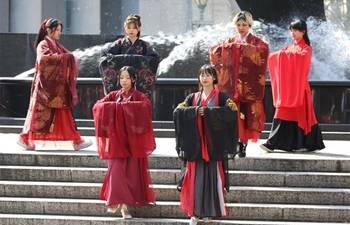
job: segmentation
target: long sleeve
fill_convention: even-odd
[[[95,127],[95,134],[97,142],[98,153],[102,159],[122,158],[131,157],[136,158],[145,157],[153,152],[156,146],[152,124],[152,105],[148,98],[143,94],[135,90],[131,90],[129,96],[133,95],[133,100],[129,101],[125,98],[120,102],[114,101],[121,95],[123,95],[123,90],[112,92],[104,98],[97,102],[93,108]]]
[[[153,91],[156,79],[156,73],[159,62],[159,55],[155,51],[153,47],[146,42],[138,38],[133,44],[127,37],[122,39],[119,39],[101,51],[101,60],[99,64],[99,70],[101,75],[105,96],[112,91],[120,89],[121,87],[117,85],[117,75],[120,69],[124,66],[131,66],[136,69],[137,79],[136,89],[145,94],[150,98]]]
[[[304,99],[304,94],[305,90],[310,91],[307,78],[310,70],[311,60],[311,48],[302,40],[297,44],[295,44],[282,49],[272,54],[268,62],[269,63],[270,75],[272,89],[274,104],[275,107],[293,107],[302,106]]]
[[[37,56],[35,77],[36,81],[37,98],[40,103],[50,108],[72,108],[77,103],[78,99],[76,92],[76,83],[79,70],[78,61],[76,57],[62,46],[60,47],[67,52],[59,53],[57,49],[56,52],[52,49],[56,49],[50,41],[46,39],[40,43],[37,48]]]

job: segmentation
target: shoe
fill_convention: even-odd
[[[239,142],[239,147],[238,154],[239,158],[243,158],[246,157],[246,150],[247,144],[243,144],[242,142]]]
[[[204,219],[203,217],[203,222],[206,223],[212,222],[212,219],[209,217],[205,217]]]
[[[18,139],[17,144],[21,146],[27,150],[35,150],[35,146],[30,146],[25,143],[21,140],[19,140]]]
[[[118,204],[117,207],[108,206],[107,211],[109,213],[116,213],[116,211],[120,208],[120,204]]]
[[[91,140],[86,141],[85,139],[84,142],[80,143],[82,144],[75,145],[73,146],[76,151],[80,150],[84,148],[86,148],[92,145],[93,144]]]
[[[191,216],[189,223],[189,225],[197,225],[198,221],[198,218],[192,217]]]
[[[268,143],[264,143],[260,145],[260,148],[265,151],[269,153],[273,153],[274,151],[274,150]]]
[[[107,209],[107,213],[116,213],[117,209],[118,208],[108,207]]]
[[[128,209],[127,205],[125,204],[123,204],[122,207],[121,212],[123,219],[132,219],[132,217],[129,212]]]
[[[309,151],[309,150],[305,148],[300,148],[302,149],[294,150],[293,151],[293,152],[298,153],[304,153]]]

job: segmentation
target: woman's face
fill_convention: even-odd
[[[301,40],[302,39],[305,32],[306,31],[300,31],[296,29],[291,28],[290,31],[292,38],[297,42]]]
[[[248,23],[242,20],[238,20],[240,21],[237,21],[235,25],[238,33],[239,33],[241,37],[245,37],[248,33],[250,29],[250,27]]]
[[[62,29],[62,26],[60,25],[58,25],[56,29],[52,29],[48,28],[47,31],[47,36],[52,40],[57,41],[60,37]]]
[[[137,35],[140,30],[140,27],[137,27],[136,24],[132,23],[131,22],[128,26],[128,27],[125,28],[125,32],[128,37],[131,38],[137,38]]]
[[[203,72],[205,73],[201,73],[199,77],[200,82],[203,87],[203,88],[212,87],[213,87],[214,78],[211,74],[207,73]]]
[[[129,91],[131,88],[133,82],[134,82],[130,76],[128,72],[129,71],[123,70],[120,75],[120,84],[125,91]]]

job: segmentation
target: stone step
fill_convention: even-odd
[[[350,132],[345,132],[323,131],[322,134],[324,140],[350,140]],[[163,137],[170,138],[175,137],[175,133],[174,129],[164,129],[154,128],[154,131],[155,137]],[[22,126],[8,125],[0,125],[0,133],[18,133],[18,134],[22,132]],[[82,136],[94,136],[95,134],[95,129],[92,127],[78,127],[78,130]],[[265,131],[260,132],[260,139],[267,139],[269,135],[270,131]]]
[[[240,171],[291,171],[334,172],[350,172],[350,161],[348,157],[322,158],[328,156],[328,153],[323,157],[316,153],[308,153],[300,154],[300,156],[306,158],[285,158],[280,157],[276,158],[264,157],[257,157],[237,158],[229,161],[229,165],[230,169]],[[0,165],[40,166],[53,167],[72,167],[107,168],[107,164],[106,160],[101,160],[98,156],[96,151],[50,151],[22,151],[18,153],[13,153],[9,152],[0,152]],[[180,165],[184,163],[176,156],[170,156],[152,155],[148,157],[150,169],[180,169]],[[168,152],[177,152],[171,146]],[[247,150],[249,153],[249,144]]]
[[[350,206],[350,189],[332,188],[311,188],[289,187],[264,187],[252,186],[248,187],[242,186],[230,186],[230,192],[226,193],[227,203],[259,203],[282,204],[302,204],[325,205],[346,205]],[[82,199],[99,199],[102,183],[59,182],[46,182],[24,181],[2,181],[0,183],[0,196],[5,197],[47,198]],[[153,184],[157,201],[180,201],[180,195],[175,185]]]
[[[299,187],[332,188],[346,188],[350,187],[350,173],[314,172],[290,172],[268,171],[239,171],[231,170],[229,173],[231,184],[233,186],[250,186],[273,187]],[[33,167],[11,166],[0,166],[0,180],[39,181],[62,182],[74,182],[97,183],[102,183],[107,169],[100,168],[48,167]],[[153,184],[177,184],[178,181],[181,175],[180,170],[172,169],[151,169],[150,172]]]
[[[350,124],[320,124],[322,131],[329,131],[346,132],[350,132]],[[0,117],[0,125],[6,125],[23,126],[25,120],[24,118],[6,117]],[[174,125],[173,121],[152,121],[153,126],[154,128],[165,129],[174,129]],[[75,120],[77,127],[94,127],[94,121],[91,119],[77,119]],[[264,129],[268,131],[271,130],[272,123],[265,123],[265,127]]]
[[[320,124],[324,140],[350,140],[350,124]],[[16,118],[0,117],[0,133],[18,133],[22,132],[24,122],[24,118]],[[153,121],[153,126],[156,137],[175,137],[174,126],[173,121]],[[94,124],[93,120],[85,119],[79,119],[75,121],[79,131],[82,136],[94,136]],[[260,139],[267,139],[269,135],[271,127],[271,123],[265,123],[265,130],[260,133]]]
[[[22,132],[22,130],[23,126],[15,125],[0,125],[0,133],[16,133],[18,134]],[[154,128],[154,131],[155,137],[175,137],[175,133],[173,129],[159,128]],[[94,127],[78,127],[78,131],[80,132],[81,136],[93,136],[95,135],[95,131]]]
[[[23,118],[4,117],[0,117],[0,125],[17,126],[23,127],[23,126],[25,119]],[[154,128],[165,129],[174,129],[174,125],[173,121],[152,121],[153,126]],[[77,127],[94,127],[94,121],[91,119],[76,119],[75,122]]]
[[[252,220],[287,221],[320,222],[345,222],[350,221],[350,206],[322,205],[315,206],[311,205],[279,204],[273,204],[233,203],[227,203],[230,215],[224,218],[234,220],[239,220],[248,218]],[[91,199],[64,199],[42,198],[22,198],[0,197],[0,208],[2,214],[33,214],[56,215],[79,216],[110,216],[106,211],[104,201]],[[156,205],[133,208],[130,209],[130,213],[136,218],[189,218],[180,209],[179,202],[161,201],[157,201]],[[114,215],[120,216],[120,211]]]
[[[18,224],[33,225],[100,225],[126,225],[124,224],[133,225],[141,225],[139,224],[148,225],[188,225],[188,219],[173,219],[151,218],[140,218],[129,220],[124,220],[119,217],[102,217],[94,216],[96,217],[86,216],[71,216],[49,215],[45,215],[13,214],[0,214],[0,224],[13,225],[13,224],[20,225]],[[302,222],[274,221],[263,221],[241,220],[229,220],[225,219],[223,220],[213,220],[209,225],[229,224],[234,225],[301,225],[342,225],[345,223],[330,223],[316,222],[318,223],[310,222]],[[199,225],[204,223],[198,222]]]

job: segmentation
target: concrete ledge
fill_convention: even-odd
[[[230,215],[225,219],[238,220],[248,218],[252,220],[287,221],[323,222],[343,222],[350,221],[350,208],[347,206],[327,206],[323,205],[319,206],[309,205],[270,204],[244,204],[228,203]],[[104,202],[97,200],[91,200],[53,199],[13,198],[8,198],[0,197],[0,209],[3,214],[32,214],[55,215],[80,216],[111,216],[107,214]],[[130,213],[136,218],[171,218],[176,219],[189,217],[180,210],[179,202],[167,202],[157,201],[157,205],[140,207],[130,209]],[[120,212],[116,212],[116,216],[120,216]]]
[[[231,170],[246,171],[296,171],[331,172],[350,172],[350,163],[349,156],[345,154],[341,156],[337,156],[336,152],[330,154],[321,152],[317,153],[307,153],[301,154],[285,153],[277,154],[279,153],[265,154],[261,149],[260,155],[256,155],[256,150],[252,151],[253,157],[239,158],[229,161],[229,167]],[[40,166],[55,167],[75,167],[98,168],[107,168],[107,160],[101,160],[97,154],[96,150],[66,151],[30,151],[20,150],[13,154],[12,151],[0,152],[0,165]],[[174,143],[170,142],[167,150],[161,150],[166,146],[157,146],[161,149],[159,151],[169,152],[168,156],[155,153],[148,157],[150,169],[179,169],[183,163],[176,155],[176,152],[173,148]],[[247,154],[250,154],[251,149],[247,149]]]
[[[329,172],[350,172],[350,161],[346,153],[342,156],[337,157],[337,152],[334,151],[333,156],[331,152],[331,154],[325,154],[325,156],[330,156],[330,159],[325,159],[318,156],[323,155],[322,151],[318,152],[302,153],[300,156],[296,153],[280,153],[281,157],[276,158],[274,157],[268,157],[269,153],[265,158],[257,157],[252,157],[241,159],[238,158],[233,161],[230,161],[230,168],[235,170],[250,171],[262,171],[260,170],[269,171],[298,171]],[[290,155],[295,156],[295,158],[290,156]],[[247,151],[249,154],[249,149]]]
[[[341,132],[329,131],[327,132],[322,132],[323,139],[326,140],[343,140],[345,141],[350,139],[350,132]],[[160,137],[173,138],[175,137],[175,133],[174,129],[164,128],[156,128],[154,127],[155,138],[156,137]],[[8,125],[0,125],[0,133],[16,133],[18,134],[22,132],[23,124],[22,126]],[[91,127],[85,127],[79,126],[78,130],[82,136],[94,136],[95,134],[95,130],[93,126]],[[260,139],[267,139],[269,135],[270,131],[264,131],[260,133]]]
[[[12,224],[21,225],[65,225],[123,225],[127,224],[134,225],[141,225],[139,224],[148,225],[188,225],[188,219],[169,219],[147,218],[134,218],[131,220],[124,220],[120,218],[112,217],[95,217],[73,216],[44,215],[35,215],[13,214],[0,214],[0,223],[8,225]],[[315,223],[299,222],[275,221],[258,221],[236,220],[230,220],[224,219],[222,220],[213,220],[209,225],[229,224],[234,225],[300,225],[315,225]],[[342,225],[345,223],[326,223],[318,222],[317,225]],[[199,225],[205,223],[199,222]]]
[[[252,186],[248,187],[240,186],[231,186],[230,189],[226,196],[229,203],[258,203],[281,204],[302,204],[325,205],[350,205],[350,189],[339,189],[287,187],[264,187]],[[0,196],[7,197],[45,198],[58,198],[91,199],[99,199],[102,183],[89,183],[45,182],[12,181],[0,181]],[[180,193],[176,190],[176,185],[160,185],[154,184],[155,193],[158,201],[179,201],[180,197]]]
[[[338,188],[346,188],[350,187],[350,174],[348,173],[305,172],[289,172],[267,171],[237,171],[231,170],[229,173],[231,186],[249,186],[272,187],[293,187]],[[36,181],[67,182],[102,183],[107,169],[101,168],[73,168],[69,167],[65,168],[61,167],[31,167],[9,166],[0,166],[0,180],[7,180]],[[151,169],[150,171],[153,184],[177,184],[178,181],[181,175],[180,170],[170,169]]]
[[[339,188],[346,188],[350,187],[350,173],[336,173],[314,172],[287,172],[255,171],[230,171],[230,185],[235,186],[254,186],[277,187],[299,187],[332,188],[330,187]]]
[[[325,124],[318,124],[320,125],[323,132],[333,131],[344,132],[350,132],[350,124],[340,124],[332,123],[328,124],[324,123]],[[15,125],[23,127],[24,122],[26,118],[10,117],[0,117],[0,125]],[[154,128],[165,129],[174,129],[174,125],[173,121],[152,121],[153,126]],[[93,119],[76,119],[75,122],[78,127],[94,127],[94,123]],[[271,130],[272,123],[265,123],[264,130],[269,131]]]

